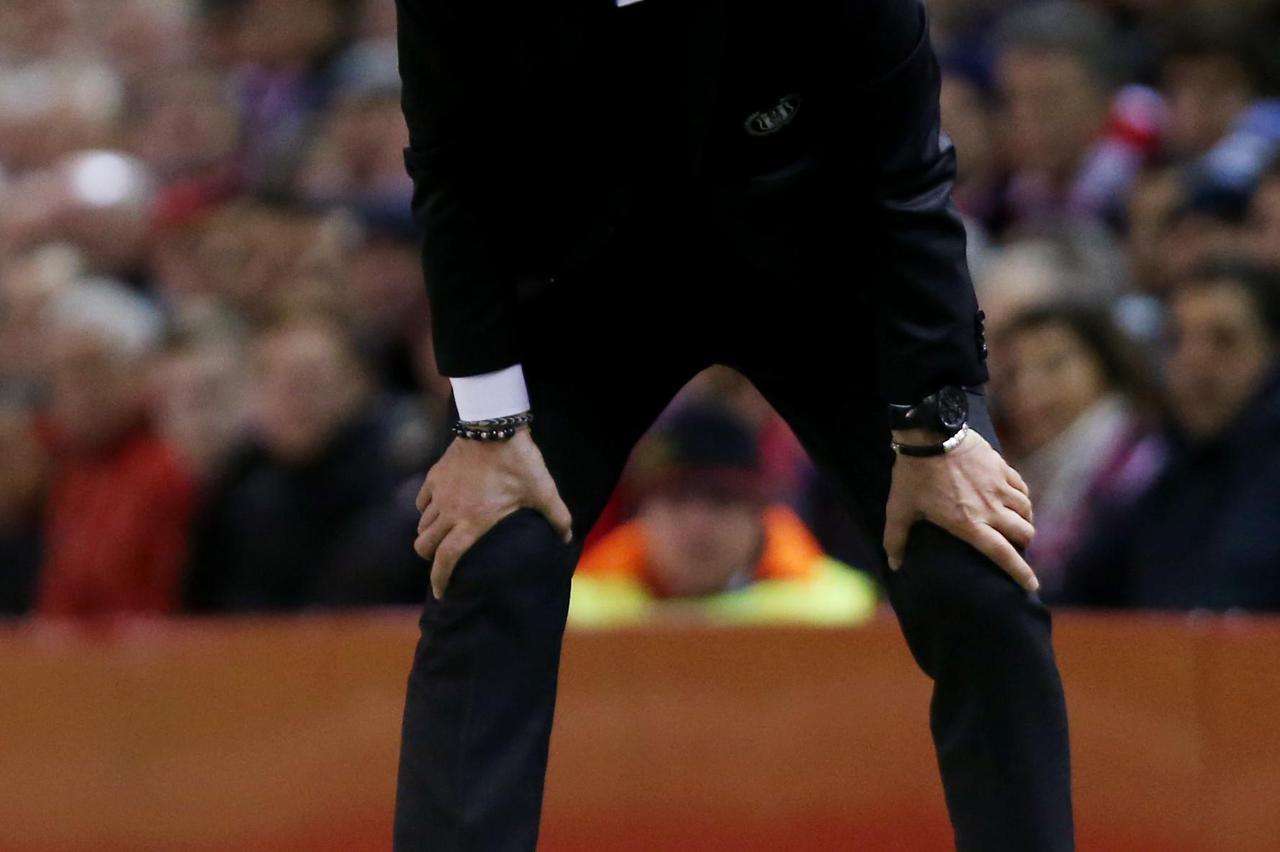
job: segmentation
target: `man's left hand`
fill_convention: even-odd
[[[1027,591],[1035,592],[1039,585],[1033,571],[1016,547],[1026,548],[1034,535],[1032,505],[1025,481],[978,431],[971,429],[956,448],[943,455],[923,457],[898,456],[893,467],[883,542],[891,569],[897,571],[903,561],[909,529],[917,520],[928,520],[975,547],[1015,579]]]

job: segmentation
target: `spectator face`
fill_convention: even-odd
[[[4,0],[0,5],[0,52],[21,58],[28,58],[53,54],[69,44],[74,30],[75,7],[71,0]]]
[[[212,472],[240,437],[245,423],[247,403],[241,358],[234,347],[230,344],[201,346],[166,356],[157,373],[157,420],[162,433],[200,472]]]
[[[164,0],[117,0],[107,4],[89,4],[87,25],[101,33],[102,42],[113,64],[134,80],[149,74],[160,74],[182,60],[191,49],[188,25],[190,11],[183,4]]]
[[[1233,421],[1256,390],[1275,358],[1274,348],[1250,299],[1242,288],[1229,280],[1181,290],[1172,302],[1173,348],[1168,367],[1169,396],[1175,418],[1190,435],[1199,438],[1212,437]]]
[[[129,124],[133,151],[163,178],[187,175],[225,160],[233,154],[237,139],[238,117],[226,93],[222,81],[212,74],[193,72],[147,80],[145,94],[137,120]]]
[[[1241,226],[1204,213],[1191,212],[1180,215],[1170,229],[1169,238],[1165,244],[1165,266],[1176,281],[1193,273],[1196,268],[1219,257],[1234,257],[1242,252],[1245,240],[1245,231]]]
[[[294,67],[306,64],[321,55],[339,35],[339,23],[336,3],[331,0],[248,0],[235,23],[235,49],[241,59],[277,67]]]
[[[302,302],[310,290],[327,295],[337,289],[337,282],[345,280],[348,258],[344,250],[342,229],[338,218],[276,213],[265,209],[244,205],[221,211],[206,223],[199,241],[196,260],[206,277],[205,287],[244,315],[261,317],[272,308]]]
[[[704,595],[722,591],[737,573],[754,566],[762,542],[763,522],[759,506],[749,501],[729,500],[722,501],[698,497],[655,495],[646,501],[641,510],[653,570],[659,583],[671,594],[678,597]]]
[[[1164,70],[1165,86],[1169,108],[1167,139],[1171,153],[1181,157],[1192,157],[1205,153],[1224,136],[1239,113],[1248,105],[1251,95],[1246,75],[1230,56],[1198,56],[1178,59],[1170,62]]]
[[[957,185],[962,188],[970,182],[988,175],[994,168],[995,151],[992,142],[992,130],[990,113],[981,93],[975,86],[962,77],[953,74],[944,76],[941,87],[940,104],[943,127],[963,156],[958,159]]]
[[[1171,269],[1170,238],[1174,213],[1183,196],[1179,182],[1173,171],[1139,177],[1135,183],[1130,198],[1128,243],[1132,274],[1139,288],[1148,292],[1163,291],[1175,277]]]
[[[1106,97],[1083,63],[1069,54],[1011,49],[999,58],[997,69],[998,84],[1004,103],[1005,133],[1009,156],[1015,169],[1044,172],[1062,179],[1071,175],[1100,131],[1107,109]]]
[[[351,258],[346,307],[353,318],[361,340],[392,342],[416,334],[428,309],[422,278],[422,263],[417,249],[412,244],[374,237],[367,240]]]
[[[991,332],[993,347],[996,343],[1005,324],[1020,311],[1032,305],[1048,301],[1061,295],[1064,289],[1061,262],[1051,244],[1029,240],[1010,244],[987,265],[984,277],[975,282],[979,299],[986,314],[986,323]]]
[[[1250,253],[1261,263],[1280,268],[1280,175],[1269,178],[1261,184],[1253,200],[1252,207],[1250,241]]]
[[[200,253],[204,237],[198,224],[179,224],[157,229],[150,243],[147,261],[147,271],[156,293],[179,315],[190,306],[210,302],[212,287],[208,270],[200,264]]]
[[[64,247],[48,246],[11,258],[0,266],[0,382],[8,382],[18,386],[40,384],[48,356],[48,338],[45,314],[57,291],[68,284],[81,273],[78,253]]]
[[[403,164],[403,148],[409,141],[397,94],[380,98],[340,98],[331,109],[322,135],[310,152],[298,178],[299,187],[305,195],[318,198],[364,194],[373,195],[402,192],[407,196],[412,189]]]
[[[89,451],[103,448],[118,438],[138,421],[143,412],[145,358],[124,355],[109,341],[94,331],[78,329],[62,329],[54,331],[51,346],[51,386],[50,415],[64,437],[76,449]]]
[[[1002,400],[1010,420],[1010,425],[1027,451],[1034,451],[1053,440],[1102,397],[1108,391],[1102,367],[1074,332],[1060,324],[1023,329],[1013,333],[1006,343],[1009,363],[1002,392]]]
[[[295,463],[310,460],[323,451],[334,434],[355,416],[363,397],[363,382],[354,357],[336,330],[319,321],[293,323],[266,333],[257,343],[255,357],[254,419],[260,438],[269,451],[281,459]]]
[[[0,528],[21,521],[36,504],[45,478],[45,459],[34,433],[29,416],[24,413],[0,409]]]
[[[396,33],[396,22],[395,5],[391,3],[386,3],[381,0],[363,0],[359,20],[359,32],[362,37],[368,39],[381,39],[394,40]]]

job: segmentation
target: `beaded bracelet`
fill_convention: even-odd
[[[457,421],[450,427],[454,435],[467,439],[488,441],[507,440],[514,436],[519,426],[531,422],[533,416],[530,410],[518,414],[490,419],[471,421]]]

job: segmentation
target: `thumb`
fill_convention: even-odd
[[[553,526],[560,534],[565,543],[571,542],[573,537],[572,518],[570,511],[555,489],[551,488],[543,499],[540,507]]]
[[[906,518],[901,513],[894,513],[889,516],[886,521],[883,544],[887,556],[890,569],[896,571],[901,567],[904,556],[909,525]]]

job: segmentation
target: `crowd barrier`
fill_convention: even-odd
[[[385,613],[250,620],[151,621],[77,628],[53,625],[0,627],[0,852],[275,852],[388,850],[401,703],[417,629],[413,613]],[[710,628],[682,623],[567,635],[540,850],[555,852],[946,850],[951,844],[927,726],[928,683],[913,665],[892,619],[882,618],[858,629]],[[1069,698],[1080,849],[1122,852],[1275,851],[1280,840],[1280,621],[1258,618],[1056,614],[1054,631]]]

